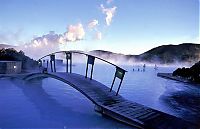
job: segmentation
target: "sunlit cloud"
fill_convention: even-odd
[[[100,6],[102,11],[106,16],[105,20],[107,25],[107,26],[111,26],[110,25],[112,21],[112,19],[116,11],[117,7],[115,6],[111,8],[105,8],[102,3]]]
[[[60,40],[65,40],[67,42],[72,42],[76,41],[81,40],[83,39],[85,35],[85,31],[82,24],[78,23],[80,24],[74,25],[72,25],[68,26],[68,29],[66,33],[64,33],[63,37],[62,35]]]
[[[37,37],[33,38],[30,42],[26,43],[23,45],[18,46],[18,48],[16,49],[22,50],[28,55],[34,58],[37,58],[50,53],[53,52],[60,50],[60,45],[63,44],[64,44],[66,47],[67,43],[79,41],[84,39],[85,35],[85,31],[82,24],[78,23],[80,24],[73,25],[69,25],[66,32],[62,34],[57,34],[53,31],[50,31],[49,33],[42,36]]]

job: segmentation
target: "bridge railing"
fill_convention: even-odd
[[[50,57],[50,62],[51,72],[56,72],[56,56],[54,56],[58,53],[64,53],[66,58],[66,73],[72,73],[72,60],[73,54],[77,54],[84,55],[87,57],[87,61],[85,74],[85,78],[88,78],[88,69],[89,65],[91,65],[90,78],[91,81],[93,76],[93,71],[95,62],[95,58],[96,59],[100,60],[106,63],[115,67],[115,74],[110,88],[110,92],[112,91],[116,78],[120,79],[120,81],[119,85],[117,89],[116,95],[118,95],[119,91],[121,87],[122,82],[126,72],[127,72],[126,70],[108,61],[96,56],[88,54],[82,52],[74,51],[58,51],[60,52],[55,52],[42,57],[38,60],[39,66],[39,67],[43,67],[43,62],[46,61],[42,59],[45,59],[43,58]],[[46,71],[42,71],[47,73],[49,62],[47,59],[46,66]]]

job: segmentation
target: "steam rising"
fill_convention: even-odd
[[[111,26],[110,25],[112,21],[112,19],[116,11],[117,7],[115,6],[111,8],[105,8],[102,3],[100,6],[102,11],[106,16],[105,20],[107,25],[107,26]]]
[[[98,21],[99,20],[94,19],[96,20],[92,20],[90,23],[89,21],[88,28],[93,29],[99,24]]]

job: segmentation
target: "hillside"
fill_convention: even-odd
[[[114,58],[117,57],[115,58],[120,57],[126,57],[127,55],[122,54],[118,53],[114,53],[109,51],[101,50],[94,50],[89,52],[90,54],[102,57],[107,58]]]
[[[182,43],[184,44],[174,45],[163,45],[152,49],[142,54],[138,55],[126,55],[115,53],[109,51],[97,50],[91,51],[90,53],[103,58],[108,59],[112,59],[117,60],[121,59],[130,61],[139,62],[139,61],[144,62],[153,63],[168,64],[180,62],[186,63],[185,62],[191,63],[198,62],[200,55],[200,46],[199,44],[187,43]]]
[[[182,43],[184,44],[176,45],[165,45],[154,48],[140,55],[139,55],[138,59],[142,61],[153,62],[157,62],[167,64],[177,62],[197,62],[199,60],[200,50],[200,45],[198,44],[186,43]]]

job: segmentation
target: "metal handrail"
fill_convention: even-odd
[[[119,68],[122,69],[126,72],[129,72],[124,69],[108,61],[96,56],[88,54],[82,52],[74,51],[57,51],[59,52],[54,52],[45,56],[41,57],[38,61],[43,59],[44,58],[49,56],[53,54],[62,53],[71,53],[69,52],[74,53],[85,55],[88,56],[92,56],[107,63]]]

